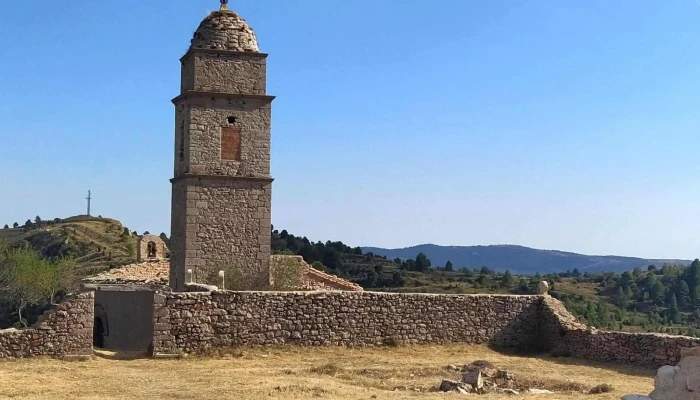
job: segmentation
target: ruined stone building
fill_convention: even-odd
[[[163,260],[168,257],[168,249],[163,240],[158,236],[148,234],[150,235],[145,235],[139,238],[137,246],[137,262],[142,262]]]

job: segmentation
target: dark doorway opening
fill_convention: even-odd
[[[148,257],[150,258],[154,258],[157,257],[157,248],[156,243],[151,241],[151,242],[148,243],[147,248]]]
[[[93,346],[100,348],[104,348],[104,335],[105,331],[103,322],[100,317],[94,317],[93,338]]]

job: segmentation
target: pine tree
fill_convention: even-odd
[[[676,290],[676,295],[679,307],[684,307],[689,304],[691,299],[690,296],[690,290],[688,284],[683,280],[679,278]]]
[[[680,312],[679,312],[677,300],[675,294],[673,294],[671,298],[671,303],[669,311],[669,318],[671,322],[676,323],[674,324],[680,323]]]
[[[650,290],[651,299],[654,303],[659,304],[663,301],[665,293],[665,287],[660,281],[656,280],[651,287]]]
[[[452,272],[454,271],[452,262],[448,260],[445,265],[445,271]]]
[[[431,266],[431,262],[430,261],[424,253],[420,252],[417,256],[415,260],[415,267],[416,271],[425,272],[429,270]]]
[[[697,288],[700,288],[700,260],[696,258],[686,270],[685,270],[683,278],[685,280],[689,287],[691,298],[694,303],[698,303],[700,293]]]
[[[518,288],[521,292],[526,294],[527,293],[529,292],[529,287],[527,279],[523,278],[521,278],[518,284]]]
[[[629,303],[629,299],[626,294],[624,290],[621,286],[619,286],[616,295],[617,304],[622,308],[625,309],[627,308]]]
[[[397,271],[393,273],[392,278],[392,282],[395,287],[403,287],[405,283],[405,279],[401,273]]]
[[[509,270],[506,270],[506,271],[502,277],[501,282],[501,287],[504,288],[509,288],[513,286],[514,280],[514,279]]]

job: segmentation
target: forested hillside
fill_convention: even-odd
[[[392,259],[397,257],[403,259],[412,258],[419,253],[424,253],[437,264],[442,265],[449,260],[457,265],[471,266],[478,265],[502,272],[509,270],[514,273],[531,275],[537,273],[557,273],[576,268],[583,272],[593,272],[614,271],[620,273],[638,267],[644,267],[651,264],[662,265],[667,263],[688,265],[691,261],[681,260],[668,260],[646,259],[634,257],[588,255],[554,250],[543,250],[514,245],[462,246],[442,246],[430,244],[426,244],[398,249],[388,249],[372,247],[363,247],[362,250]]]
[[[456,266],[449,260],[437,266],[422,252],[411,258],[389,260],[385,257],[363,252],[361,248],[351,248],[340,242],[313,243],[302,237],[296,237],[285,231],[273,231],[273,252],[299,254],[315,267],[356,282],[369,290],[402,292],[457,293],[494,293],[535,294],[537,282],[547,280],[552,288],[551,294],[565,303],[568,309],[584,322],[600,328],[631,331],[649,331],[696,335],[700,326],[700,261],[696,260],[688,267],[682,264],[648,265],[644,268],[638,267],[620,274],[616,272],[581,272],[577,267],[565,272],[545,274],[516,275],[509,271],[497,272],[485,266]]]

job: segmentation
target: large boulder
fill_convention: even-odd
[[[656,400],[700,400],[700,356],[685,356],[676,367],[665,366],[660,368],[655,379],[655,389],[650,395],[651,399]]]
[[[677,371],[677,367],[667,366],[662,366],[658,371],[654,383],[655,390],[650,395],[653,399],[658,400],[672,400],[671,395],[672,390],[674,383],[674,377]]]

